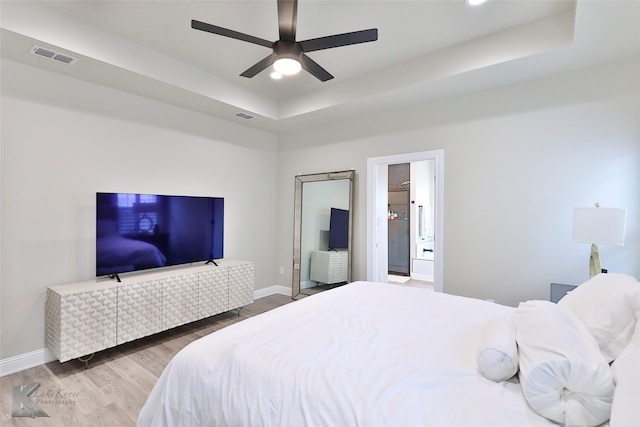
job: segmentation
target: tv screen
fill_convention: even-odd
[[[111,275],[126,272],[212,260],[223,258],[224,199],[215,197],[200,197],[121,193],[96,193],[96,276]]]
[[[348,249],[349,222],[349,211],[347,210],[335,208],[331,208],[330,217],[329,242],[329,249]]]

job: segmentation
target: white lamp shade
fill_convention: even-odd
[[[573,231],[573,241],[586,243],[610,245],[624,246],[626,215],[626,209],[612,208],[574,208]]]

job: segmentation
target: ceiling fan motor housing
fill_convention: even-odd
[[[277,56],[279,58],[288,58],[293,59],[299,62],[301,61],[301,56],[303,52],[302,48],[299,43],[285,40],[279,40],[273,43],[273,51]]]

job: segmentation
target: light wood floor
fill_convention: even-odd
[[[434,288],[434,282],[416,280],[406,276],[397,275],[389,274],[388,279],[388,283],[393,284],[407,286],[416,286],[433,290]]]
[[[89,369],[85,369],[84,364],[76,360],[63,363],[56,361],[0,378],[0,426],[59,426],[63,427],[78,426],[134,426],[139,412],[157,379],[173,356],[187,344],[205,335],[234,323],[291,302],[290,296],[273,295],[258,300],[242,309],[240,313],[228,312],[97,353],[89,363]],[[41,383],[35,394],[50,397],[36,403],[49,417],[28,418],[12,417],[13,386],[27,386],[32,383]],[[68,398],[64,399],[63,394],[68,394]]]

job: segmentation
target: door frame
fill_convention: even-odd
[[[435,160],[435,166],[434,251],[434,290],[438,292],[444,292],[444,171],[444,149],[426,151],[367,158],[367,280],[377,282],[388,282],[388,226],[387,222],[388,188],[388,165],[429,160]]]

